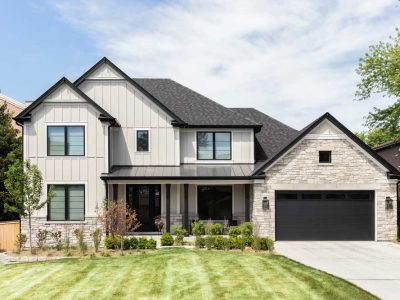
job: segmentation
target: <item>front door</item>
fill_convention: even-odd
[[[161,185],[127,185],[127,206],[131,209],[135,210],[138,216],[139,221],[141,225],[138,230],[142,232],[151,232],[158,231],[154,223],[155,222],[155,218],[161,215]]]

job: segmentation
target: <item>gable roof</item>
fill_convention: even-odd
[[[86,101],[96,108],[100,113],[99,120],[101,121],[116,122],[115,118],[112,116],[105,110],[69,81],[67,78],[63,77],[38,98],[22,111],[15,117],[13,118],[16,122],[20,122],[29,121],[31,117],[32,110],[39,106],[46,98],[58,88],[64,84],[65,84],[75,92]]]
[[[247,119],[252,120],[262,125],[261,130],[255,134],[255,157],[256,161],[264,161],[271,158],[284,146],[293,138],[298,134],[298,131],[275,119],[253,108],[230,108],[239,113],[247,118]]]
[[[232,109],[230,109],[170,79],[132,78],[136,82],[181,118],[187,125],[187,127],[237,127],[260,128],[262,124],[246,117]]]
[[[130,77],[119,68],[107,58],[105,56],[100,60],[75,81],[73,85],[78,86],[89,77],[89,75],[95,71],[104,64],[108,64],[111,67],[120,75],[126,80],[134,86],[141,92],[149,98],[164,110],[173,120],[173,125],[185,125],[185,122],[178,116],[173,112],[166,106]]]
[[[381,150],[394,146],[400,145],[400,138],[396,139],[395,139],[384,143],[374,147],[373,150],[377,151]]]
[[[22,110],[25,108],[25,105],[22,103],[4,94],[0,93],[0,100],[1,100],[5,102],[9,103]]]
[[[327,112],[305,127],[272,157],[257,167],[251,175],[257,175],[262,173],[265,168],[269,166],[278,159],[282,156],[301,140],[317,126],[324,120],[328,120],[338,128],[345,134],[354,142],[359,146],[377,161],[389,171],[388,176],[392,178],[400,178],[400,172],[380,156],[378,154],[362,141],[335,118]]]

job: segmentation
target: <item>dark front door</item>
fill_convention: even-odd
[[[374,191],[280,191],[276,193],[276,240],[374,240],[375,234]]]
[[[135,210],[138,215],[138,218],[141,224],[138,231],[145,232],[150,232],[157,231],[154,222],[155,222],[155,218],[161,215],[161,185],[127,185],[127,206],[130,208]]]

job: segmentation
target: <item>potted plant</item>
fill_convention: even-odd
[[[163,219],[162,220],[161,216],[159,216],[155,218],[155,225],[160,233],[161,233],[161,232],[163,228],[165,223]]]

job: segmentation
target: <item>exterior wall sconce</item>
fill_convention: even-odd
[[[389,198],[391,197],[386,197],[385,204],[386,202],[386,210],[392,210],[393,208],[393,199]]]
[[[262,209],[265,210],[269,210],[270,208],[269,199],[268,201],[267,197],[263,197],[262,204]]]

